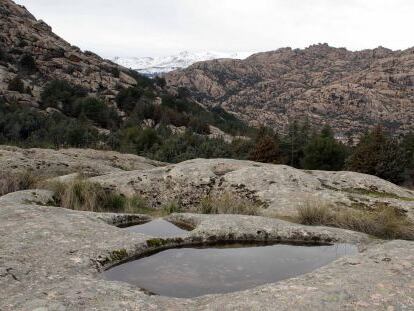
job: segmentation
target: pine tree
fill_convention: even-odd
[[[304,149],[304,157],[302,163],[303,168],[314,170],[340,170],[343,168],[347,152],[346,147],[342,143],[337,141],[334,137],[333,131],[329,126],[325,126],[319,134],[314,134]]]
[[[279,147],[279,140],[278,136],[274,134],[269,130],[265,128],[261,128],[259,131],[257,136],[255,140],[255,144],[253,148],[248,157],[248,159],[253,161],[267,163],[282,163],[280,148]]]
[[[351,156],[347,159],[346,166],[348,170],[374,175],[387,180],[397,183],[402,181],[404,172],[408,162],[407,152],[403,150],[398,142],[385,134],[381,126],[378,126],[370,132],[362,137]]]

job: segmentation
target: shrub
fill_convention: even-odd
[[[206,214],[233,214],[252,215],[256,215],[260,212],[261,206],[248,200],[237,197],[230,193],[226,193],[218,197],[214,196],[208,196],[202,199],[199,205],[193,209],[194,211],[199,213]]]
[[[138,87],[129,87],[131,88],[124,89],[119,92],[115,99],[119,109],[120,109],[126,112],[132,112],[140,99],[143,95],[144,94],[144,90],[142,88]]]
[[[37,72],[38,69],[35,60],[31,54],[24,54],[19,61],[19,65],[21,70],[28,74],[32,74],[36,72]]]
[[[8,90],[17,92],[22,93],[26,92],[25,91],[25,86],[23,82],[18,75],[11,80],[10,81],[8,85]]]
[[[55,80],[48,83],[41,93],[41,98],[42,108],[53,107],[61,110],[65,114],[69,116],[76,116],[77,112],[75,103],[79,98],[83,98],[87,96],[87,91],[80,87],[76,87],[65,81],[61,80]]]
[[[367,234],[386,239],[401,239],[414,240],[414,224],[408,218],[395,208],[391,206],[385,205],[378,206],[374,211],[364,211],[348,209],[339,211],[335,211],[327,205],[314,202],[311,202],[303,207],[298,207],[298,222],[307,225],[322,225],[329,226],[362,232]]]
[[[117,126],[119,122],[119,118],[116,112],[112,109],[107,106],[104,102],[97,98],[88,96],[84,98],[77,100],[75,104],[74,114],[76,117],[83,116],[94,122],[98,125],[105,128],[112,128]]]

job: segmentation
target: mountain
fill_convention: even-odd
[[[168,87],[173,90],[179,87],[187,87],[192,98],[207,106],[220,106],[254,125],[266,124],[280,131],[285,131],[288,121],[307,118],[314,125],[329,123],[339,135],[349,135],[360,133],[377,124],[381,124],[395,133],[404,132],[413,126],[414,114],[414,48],[401,51],[394,51],[381,47],[375,49],[352,52],[345,49],[331,47],[326,44],[317,44],[304,49],[284,48],[274,51],[255,54],[244,60],[221,59],[196,63],[187,68],[171,72],[165,75]]]
[[[135,71],[106,60],[91,52],[81,50],[53,33],[52,28],[43,21],[35,18],[29,11],[10,0],[0,0],[0,144],[16,144],[22,146],[45,147],[72,147],[108,149],[134,153],[172,162],[197,157],[221,157],[233,155],[240,157],[241,153],[230,145],[234,140],[244,146],[245,136],[255,132],[244,123],[222,109],[206,107],[188,98],[185,89],[180,89],[174,94],[169,93],[162,78],[151,79]],[[243,157],[249,152],[244,148]]]
[[[52,28],[43,21],[35,18],[29,11],[9,0],[0,0],[0,97],[6,101],[26,104],[35,107],[39,107],[40,93],[44,86],[51,80],[64,80],[74,85],[82,86],[90,94],[100,96],[110,103],[113,103],[115,97],[121,88],[129,87],[137,84],[134,74],[128,69],[122,67],[110,61],[106,60],[91,52],[83,52],[77,47],[70,44],[52,32]],[[16,88],[10,87],[10,82],[17,77],[24,83],[25,92],[18,92]]]
[[[130,68],[135,70],[142,74],[149,76],[153,76],[166,73],[178,69],[186,68],[191,65],[198,62],[203,61],[226,58],[235,59],[243,59],[251,55],[253,53],[245,52],[228,53],[220,52],[194,52],[184,51],[176,55],[160,57],[132,57],[128,58],[116,57],[112,61],[127,68]]]

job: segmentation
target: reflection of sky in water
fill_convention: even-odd
[[[161,219],[157,219],[150,222],[140,225],[128,227],[124,229],[131,232],[140,233],[152,236],[161,237],[167,237],[181,235],[187,233],[187,231],[182,229],[171,223]]]
[[[127,282],[161,295],[176,297],[193,297],[211,293],[220,293],[241,290],[264,284],[271,283],[306,273],[325,265],[341,256],[353,254],[357,252],[356,246],[345,244],[339,244],[331,246],[302,246],[278,244],[266,246],[246,247],[239,245],[233,245],[229,247],[183,248],[165,250],[154,255],[126,263],[109,270],[104,273],[107,279]]]

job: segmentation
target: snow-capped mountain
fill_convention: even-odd
[[[160,57],[115,57],[113,61],[125,67],[133,69],[144,75],[153,76],[160,74],[187,67],[197,62],[221,58],[244,59],[253,54],[252,52],[238,52],[234,53],[216,52],[191,52],[185,51],[175,55]]]

